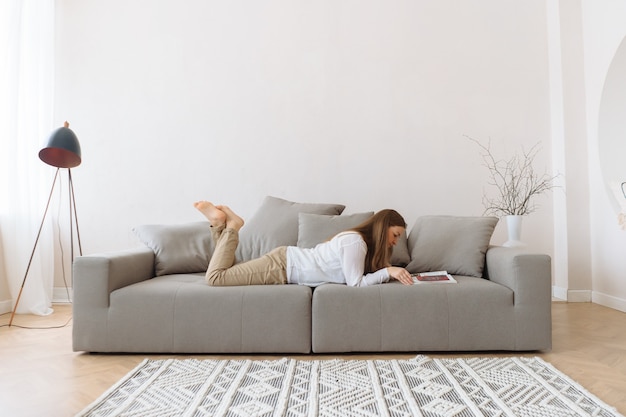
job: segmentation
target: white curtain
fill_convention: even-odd
[[[38,159],[38,152],[45,144],[53,128],[54,46],[54,21],[55,15],[54,0],[0,0],[0,181],[0,277],[6,277],[8,289],[14,306],[23,281],[24,276],[42,218],[55,170]],[[54,277],[54,249],[51,219],[44,227],[27,278],[16,313],[50,314]]]

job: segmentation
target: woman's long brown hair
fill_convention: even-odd
[[[393,248],[388,245],[387,233],[389,228],[395,226],[406,228],[406,223],[403,217],[397,211],[390,209],[385,209],[378,212],[372,217],[360,225],[350,230],[359,233],[363,238],[367,246],[367,252],[365,260],[365,273],[370,273],[389,266]]]

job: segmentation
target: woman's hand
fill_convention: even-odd
[[[413,285],[413,280],[410,273],[406,269],[399,267],[388,267],[387,269],[389,274],[391,278],[395,279],[405,285]]]

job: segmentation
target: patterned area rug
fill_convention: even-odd
[[[460,416],[621,416],[616,410],[608,406],[546,362],[538,357],[441,359],[420,356],[410,360],[301,360],[285,359],[269,361],[231,360],[146,360],[78,416],[292,416],[392,416]]]

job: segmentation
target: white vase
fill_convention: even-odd
[[[521,233],[523,216],[519,215],[509,215],[505,217],[507,226],[508,236],[508,240],[502,246],[509,247],[522,247],[527,245],[521,241]]]

